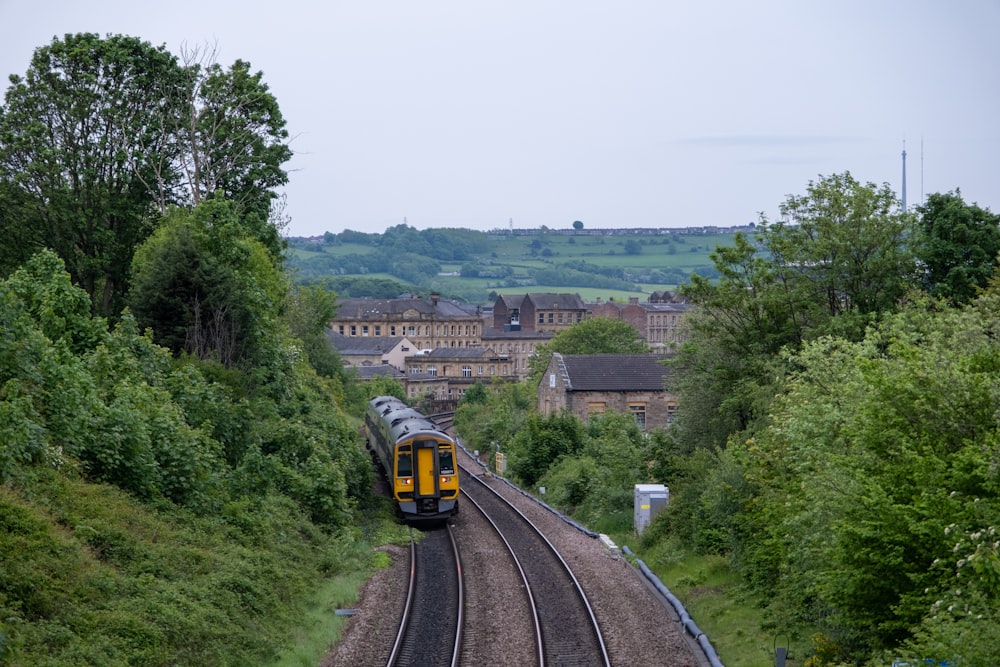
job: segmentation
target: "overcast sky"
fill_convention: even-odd
[[[291,237],[352,230],[376,233],[403,222],[415,227],[566,228],[579,219],[587,227],[669,227],[746,224],[764,213],[772,220],[788,194],[802,195],[811,180],[849,170],[860,182],[888,183],[902,195],[902,149],[907,151],[907,204],[919,204],[927,194],[961,189],[964,198],[1000,214],[1000,0],[691,1],[663,0],[310,0],[146,3],[133,0],[0,0],[0,90],[11,73],[24,74],[34,50],[69,32],[134,35],[179,55],[182,46],[215,45],[223,66],[241,58],[263,73],[285,116],[294,151],[287,194]]]

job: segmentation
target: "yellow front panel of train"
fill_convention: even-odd
[[[417,455],[416,476],[416,493],[417,497],[432,497],[437,495],[435,458],[436,448],[432,447],[418,447],[416,451]]]

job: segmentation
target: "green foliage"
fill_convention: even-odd
[[[273,348],[277,322],[287,294],[287,283],[268,252],[261,244],[246,235],[232,205],[222,200],[210,200],[191,212],[172,210],[157,230],[135,253],[132,288],[129,295],[130,305],[141,326],[152,328],[155,341],[173,350],[175,354],[190,353],[201,359],[214,359],[229,367],[242,363],[260,364]]]
[[[929,195],[925,203],[917,207],[920,217],[916,247],[916,253],[925,272],[921,282],[925,289],[933,296],[945,299],[954,305],[966,304],[973,299],[979,289],[986,287],[988,280],[997,268],[1000,249],[1000,216],[973,204],[966,204],[959,191],[945,194],[936,193]]]
[[[955,584],[944,563],[951,562],[955,544],[946,539],[946,528],[952,524],[970,532],[986,529],[998,510],[996,476],[990,467],[999,452],[994,410],[1000,388],[994,376],[1000,360],[977,315],[970,313],[930,313],[914,306],[859,343],[827,338],[806,345],[793,361],[797,370],[772,408],[772,424],[742,446],[731,445],[725,456],[736,466],[728,476],[720,464],[702,480],[695,507],[713,510],[709,515],[691,514],[690,526],[715,516],[724,549],[733,554],[747,580],[774,597],[771,610],[786,622],[814,624],[848,656],[856,657],[896,646],[908,638],[934,603]],[[675,496],[674,512],[693,505]]]
[[[252,238],[263,244],[277,260],[284,246],[277,225],[272,224],[272,200],[276,199],[275,189],[288,183],[288,176],[281,166],[292,157],[285,122],[276,99],[269,91],[260,71],[252,73],[250,63],[238,59],[227,71],[217,63],[210,63],[203,69],[196,65],[191,67],[196,84],[187,114],[195,120],[182,135],[200,181],[194,184],[193,203],[197,204],[206,199],[220,197],[234,203]]]
[[[526,418],[523,429],[519,430],[511,442],[509,464],[511,472],[528,487],[533,487],[553,463],[563,456],[578,454],[582,450],[584,433],[583,427],[577,419],[570,414],[556,414],[545,417],[532,412]]]
[[[75,283],[87,290],[94,311],[112,319],[120,312],[129,283],[133,252],[154,230],[158,217],[173,205],[193,206],[216,196],[234,202],[249,236],[265,246],[275,262],[284,248],[272,206],[275,188],[288,182],[281,165],[291,157],[282,115],[259,72],[252,75],[247,62],[238,61],[227,71],[216,64],[180,63],[169,53],[131,36],[72,33],[36,50],[25,77],[13,76],[0,113],[0,186],[4,194],[0,225],[5,238],[18,239],[18,252],[4,253],[9,266],[48,246],[62,258]]]
[[[529,360],[530,367],[529,382],[535,385],[547,367],[553,351],[565,354],[597,354],[601,353],[622,354],[639,354],[648,353],[648,346],[639,336],[637,329],[627,322],[606,317],[593,317],[574,324],[556,334],[551,340],[536,347],[536,352]]]
[[[182,664],[214,666],[270,664],[280,647],[290,645],[300,633],[305,604],[317,581],[328,580],[338,567],[368,570],[364,555],[371,551],[355,537],[323,534],[308,522],[294,505],[279,496],[267,496],[257,504],[234,504],[219,518],[200,518],[165,508],[155,512],[111,487],[87,484],[53,473],[39,475],[22,487],[0,487],[0,652],[5,664],[72,665]]]
[[[455,412],[455,428],[462,436],[467,447],[472,450],[477,450],[489,458],[496,451],[509,451],[514,438],[523,428],[536,399],[536,389],[527,383],[501,383],[487,388],[488,397],[486,402],[460,401]]]
[[[460,403],[473,404],[486,404],[489,398],[488,391],[485,384],[478,379],[472,386],[467,389],[460,399]]]

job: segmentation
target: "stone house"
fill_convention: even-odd
[[[337,350],[345,367],[358,368],[387,365],[399,371],[403,370],[405,366],[405,358],[416,353],[418,349],[405,337],[353,337],[342,335],[331,329],[327,329],[326,335],[328,343]]]
[[[632,415],[643,431],[666,428],[672,421],[677,409],[677,397],[669,389],[670,371],[662,362],[666,356],[653,354],[622,355],[616,354],[567,355],[554,352],[548,366],[539,383],[538,390],[538,410],[541,415],[549,415],[566,410],[585,422],[594,414],[614,411]]]
[[[669,299],[656,292],[646,302],[640,302],[637,297],[630,297],[627,303],[611,300],[603,302],[599,299],[594,303],[587,303],[592,317],[605,317],[627,322],[635,327],[639,333],[639,337],[647,342],[652,351],[660,353],[676,349],[684,339],[684,318],[691,304],[675,298]]]
[[[522,295],[499,295],[494,303],[493,310],[493,328],[499,330],[537,332],[558,332],[588,317],[588,307],[578,294],[530,293]]]
[[[513,382],[518,380],[508,355],[495,352],[490,348],[436,348],[406,358],[405,383],[408,398],[415,399],[430,397],[440,405],[450,401],[452,409],[468,388],[478,381],[487,384],[498,381]]]

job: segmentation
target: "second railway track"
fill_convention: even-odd
[[[464,600],[464,588],[460,555],[450,524],[437,529],[427,531],[418,545],[411,540],[410,561],[410,578],[406,602],[398,634],[386,667],[457,667],[462,635]]]
[[[585,594],[569,567],[553,546],[529,520],[475,475],[463,470],[461,474],[463,489],[503,535],[524,575],[537,618],[536,625],[541,636],[538,660],[543,667],[610,665],[610,659],[598,624]]]

